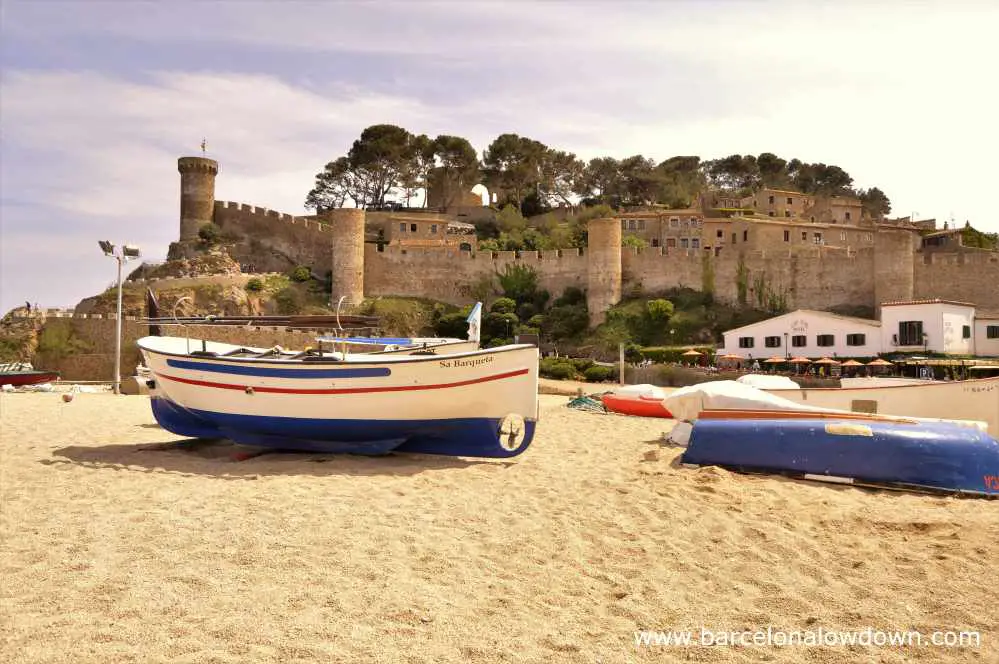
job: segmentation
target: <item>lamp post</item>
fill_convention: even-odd
[[[122,316],[122,265],[132,258],[137,258],[141,255],[138,247],[126,244],[117,247],[109,241],[99,241],[99,245],[106,256],[114,258],[117,262],[117,300],[114,379],[113,390],[114,394],[121,394],[121,366]]]

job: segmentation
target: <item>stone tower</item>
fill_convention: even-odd
[[[331,225],[332,231],[332,300],[335,307],[341,296],[346,296],[345,304],[358,305],[364,298],[364,248],[365,212],[361,209],[340,208],[323,213],[322,221]]]
[[[197,241],[199,231],[202,226],[213,221],[214,208],[215,179],[218,172],[218,163],[214,160],[202,157],[180,157],[178,161],[178,169],[181,175],[180,233],[179,242]]]
[[[592,219],[588,224],[587,269],[587,302],[591,327],[604,322],[607,309],[620,301],[622,289],[622,250],[621,246],[622,234],[620,220],[615,218]]]
[[[888,301],[904,301],[914,299],[914,263],[919,237],[918,233],[910,229],[883,227],[879,227],[874,232],[873,272],[876,315],[880,319],[881,303]]]

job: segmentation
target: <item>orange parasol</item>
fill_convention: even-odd
[[[764,361],[765,364],[771,364],[784,363],[786,360],[783,358],[778,357],[774,356]]]
[[[852,359],[850,359],[842,363],[842,366],[847,367],[859,367],[864,366],[864,364]]]
[[[868,363],[868,366],[892,366],[892,363],[880,358],[878,358]]]
[[[690,356],[688,357],[700,356],[703,354],[695,350],[691,349],[683,353],[682,356]]]
[[[816,364],[833,365],[837,365],[841,364],[837,361],[826,357],[824,357],[819,360],[814,363]]]
[[[811,360],[808,359],[803,357],[797,357],[790,360],[790,363],[797,364],[804,364],[811,363]]]

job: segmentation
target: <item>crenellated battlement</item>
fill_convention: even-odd
[[[328,232],[330,229],[329,225],[317,220],[313,217],[297,216],[258,206],[230,201],[215,201],[216,223],[222,227],[225,222],[238,217],[253,217],[271,221],[278,221],[307,228]]]

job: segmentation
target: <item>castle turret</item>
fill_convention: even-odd
[[[218,163],[214,160],[201,157],[180,157],[178,161],[178,169],[181,175],[180,234],[179,240],[183,242],[197,240],[200,227],[213,221],[214,207],[215,179],[218,172]]]
[[[622,235],[620,219],[612,218],[592,219],[588,224],[587,269],[587,302],[591,327],[604,322],[607,309],[620,301],[622,286],[622,251],[621,247]]]
[[[345,303],[358,305],[364,298],[364,247],[365,213],[362,209],[341,208],[325,212],[322,220],[332,226],[332,276],[333,286],[332,291],[334,307],[342,295],[346,297]]]
[[[914,296],[914,262],[920,235],[910,229],[880,226],[874,234],[873,268],[876,315],[880,318],[881,303],[889,301],[901,301],[912,300]]]

